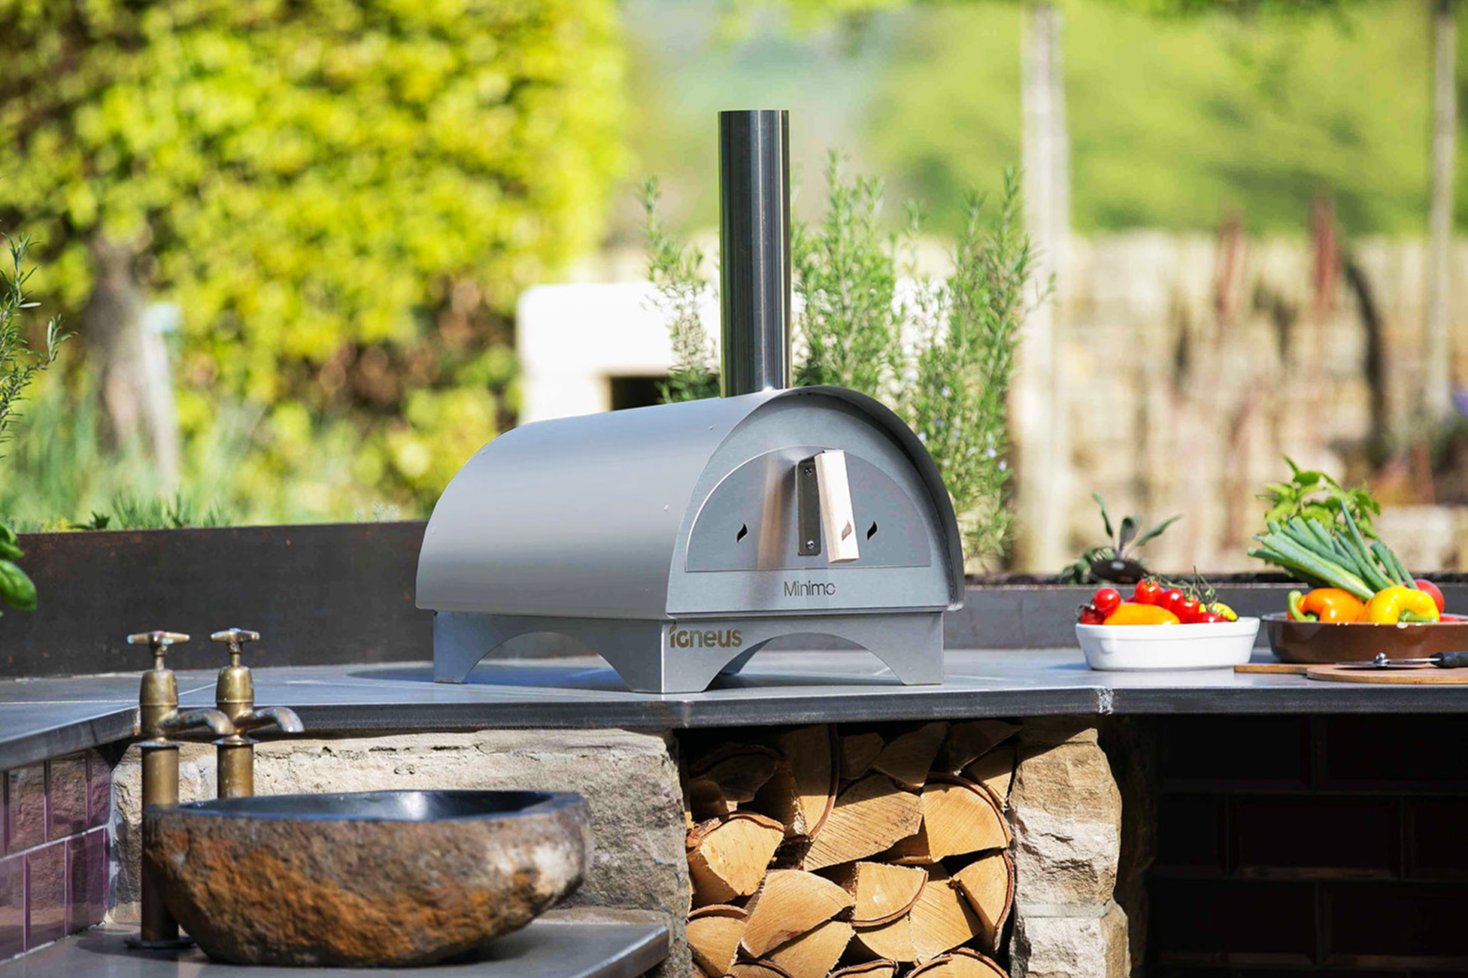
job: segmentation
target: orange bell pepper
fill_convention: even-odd
[[[1104,620],[1103,625],[1160,625],[1179,624],[1180,620],[1177,615],[1161,607],[1133,602],[1122,602],[1113,613]]]
[[[1340,588],[1318,588],[1312,590],[1296,603],[1291,603],[1292,616],[1305,620],[1317,620],[1322,622],[1339,623],[1355,622],[1361,618],[1366,606],[1352,594]]]
[[[1425,592],[1402,586],[1394,586],[1378,591],[1367,604],[1361,620],[1375,623],[1424,622],[1435,622],[1439,620],[1439,613],[1433,597]]]

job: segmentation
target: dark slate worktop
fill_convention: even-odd
[[[745,672],[706,692],[662,695],[629,692],[598,658],[486,661],[464,685],[433,684],[428,663],[295,667],[256,670],[257,703],[294,707],[312,734],[460,729],[616,727],[662,729],[832,721],[946,719],[992,716],[1217,713],[1439,713],[1468,711],[1468,686],[1425,687],[1327,683],[1292,675],[1235,674],[1231,669],[1118,673],[1092,672],[1078,650],[948,651],[945,683],[934,686],[901,686],[875,658],[863,652],[778,652],[756,657]],[[127,737],[135,720],[137,674],[0,682],[0,770]],[[177,674],[184,706],[213,705],[213,672],[190,671]]]
[[[504,937],[458,961],[441,965],[408,969],[305,968],[230,965],[213,962],[196,948],[181,952],[138,952],[125,949],[122,939],[134,929],[96,928],[0,964],[0,978],[289,978],[386,978],[410,974],[418,978],[637,978],[663,962],[668,953],[668,929],[661,915],[651,912],[590,909],[550,912],[520,931]]]

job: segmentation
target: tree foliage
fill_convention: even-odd
[[[621,165],[622,57],[614,0],[172,0],[0,0],[6,59],[0,74],[0,227],[31,233],[47,269],[31,283],[74,321],[93,284],[88,248],[100,239],[132,250],[136,278],[150,296],[177,302],[183,312],[178,401],[186,436],[205,441],[221,404],[243,402],[263,409],[254,464],[239,479],[295,479],[330,511],[347,484],[383,486],[399,501],[428,500],[513,409],[513,363],[506,318],[521,287],[597,240],[611,182]],[[324,442],[351,453],[345,479],[310,481]]]
[[[1430,3],[1341,2],[1327,11],[1236,16],[1210,8],[1193,16],[1154,16],[1137,8],[1147,0],[1057,0],[1066,18],[1064,64],[1073,171],[1072,223],[1081,234],[1135,228],[1214,229],[1236,209],[1250,233],[1301,234],[1317,194],[1333,193],[1343,230],[1351,234],[1422,234],[1428,203]],[[647,48],[638,60],[636,100],[657,106],[656,126],[634,134],[634,147],[647,170],[661,174],[668,203],[663,214],[676,229],[717,224],[716,183],[706,176],[717,163],[708,120],[731,89],[746,94],[746,103],[787,106],[793,111],[792,164],[818,176],[821,146],[848,145],[865,166],[884,175],[894,200],[915,197],[929,202],[932,228],[953,234],[961,226],[964,191],[975,187],[997,195],[1003,168],[1020,160],[1020,4],[1011,0],[862,0],[872,11],[837,20],[830,15],[831,0],[786,0],[749,35],[726,42],[706,24],[718,14],[675,0],[640,0],[629,6],[628,26]],[[1459,154],[1456,226],[1468,229],[1468,154]],[[1460,104],[1468,107],[1468,28],[1460,31]],[[798,34],[784,28],[822,10],[826,14]],[[816,216],[810,200],[795,200],[796,212]]]
[[[1143,228],[1210,229],[1235,208],[1252,232],[1299,233],[1318,194],[1333,195],[1338,216],[1348,233],[1421,233],[1427,201],[1428,93],[1426,4],[1347,4],[1321,15],[1270,14],[1242,17],[1202,9],[1191,16],[1153,16],[1122,0],[1065,0],[1064,64],[1073,174],[1072,225],[1079,231]],[[883,74],[870,114],[871,160],[893,176],[894,189],[942,204],[968,186],[995,189],[994,173],[1020,156],[1020,14],[1017,6],[977,2],[924,6],[897,41],[893,69]],[[933,213],[938,226],[955,227],[961,216],[951,206]]]

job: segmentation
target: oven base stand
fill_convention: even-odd
[[[434,622],[434,681],[463,684],[479,661],[510,638],[533,633],[553,633],[568,636],[601,654],[632,691],[656,693],[697,692],[706,689],[718,675],[735,673],[760,649],[776,638],[798,635],[826,635],[851,642],[876,655],[905,686],[942,683],[943,628],[941,610],[897,613],[781,616],[730,619],[638,620],[514,616],[459,612],[436,612]]]

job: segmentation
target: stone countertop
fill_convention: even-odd
[[[433,684],[429,664],[295,667],[255,671],[257,703],[294,707],[311,733],[398,732],[500,728],[613,728],[664,729],[815,722],[944,719],[997,716],[1213,713],[1432,713],[1468,711],[1468,685],[1432,687],[1326,683],[1295,675],[1235,673],[1229,669],[1110,673],[1090,671],[1078,650],[950,650],[945,657],[945,682],[934,686],[901,686],[875,658],[860,651],[772,653],[755,658],[743,672],[702,693],[652,694],[629,692],[600,658],[485,661],[463,685]],[[135,721],[137,674],[0,683],[0,770],[127,737]],[[213,706],[213,672],[178,673],[183,706]]]
[[[653,912],[587,909],[550,912],[519,931],[488,944],[483,949],[450,964],[408,969],[310,968],[229,965],[213,962],[196,948],[181,952],[137,952],[124,948],[124,937],[133,931],[108,926],[83,932],[0,965],[0,978],[195,978],[370,978],[385,978],[409,973],[422,978],[637,978],[659,965],[668,955],[669,931],[661,915]]]

